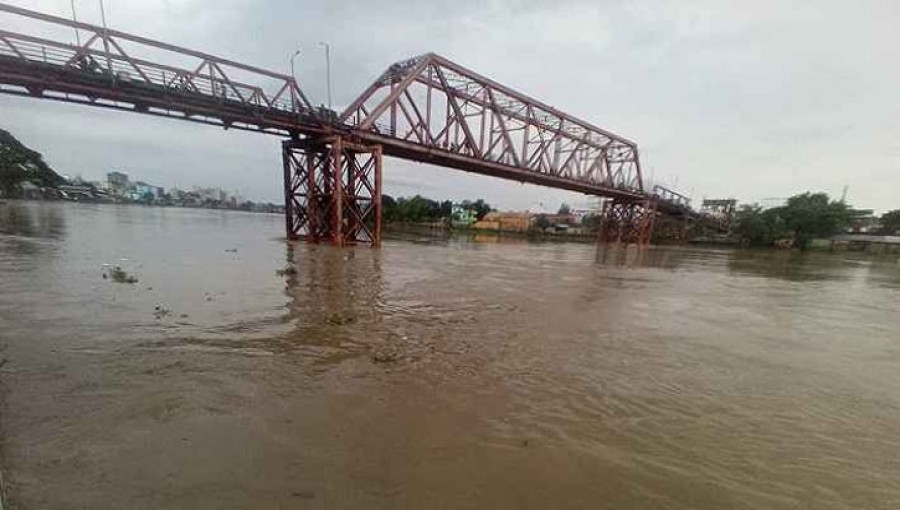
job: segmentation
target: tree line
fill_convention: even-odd
[[[382,217],[384,222],[418,223],[439,221],[443,219],[450,219],[452,215],[453,202],[449,200],[438,201],[418,195],[411,197],[404,197],[394,198],[385,194],[382,198]],[[491,206],[482,199],[473,201],[465,200],[458,204],[463,208],[474,211],[477,219],[481,220],[486,214],[492,210]]]
[[[808,192],[790,197],[784,206],[765,209],[756,205],[744,205],[735,214],[734,234],[746,244],[757,246],[769,246],[786,239],[792,241],[793,245],[801,249],[808,248],[814,238],[827,238],[845,231],[852,225],[854,218],[854,210],[843,201],[833,200],[825,193],[814,193]],[[881,215],[881,234],[892,234],[900,229],[900,209]]]
[[[881,233],[887,235],[894,235],[900,232],[900,209],[895,209],[884,214],[880,217]]]

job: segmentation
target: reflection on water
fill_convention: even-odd
[[[0,417],[3,469],[16,508],[816,508],[896,508],[900,502],[900,443],[895,436],[900,427],[900,267],[895,259],[836,253],[796,253],[665,247],[643,249],[498,238],[434,236],[431,232],[393,233],[380,250],[285,243],[279,216],[213,211],[43,203],[0,203],[0,352],[4,403]],[[139,280],[132,285],[102,278],[104,264],[122,265]]]
[[[381,264],[381,251],[365,247],[334,248],[326,245],[316,246],[288,243],[285,269],[281,271],[285,280],[285,293],[290,298],[285,319],[293,328],[276,340],[281,349],[305,349],[319,357],[323,363],[331,363],[367,351],[369,347],[360,341],[360,335],[368,332],[380,322],[383,306],[383,278]],[[261,341],[269,345],[271,339]]]
[[[25,202],[12,200],[0,202],[0,234],[4,234],[6,238],[18,236],[30,237],[59,238],[64,237],[66,228],[63,208],[58,204],[48,204],[44,207],[36,208]]]
[[[861,280],[869,284],[897,287],[900,282],[900,259],[895,255],[886,255],[870,256],[853,252],[806,252],[755,250],[736,250],[731,253],[728,263],[729,270],[735,274],[776,278],[799,282],[829,280],[842,281],[849,285]]]
[[[600,264],[609,266],[632,267],[650,267],[674,269],[696,256],[698,251],[681,247],[667,247],[663,248],[631,245],[609,244],[596,244],[596,261]],[[708,258],[712,252],[704,249],[701,253],[704,260]]]

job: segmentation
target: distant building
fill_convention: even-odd
[[[129,185],[129,178],[127,174],[120,172],[115,171],[107,173],[107,182],[111,189],[126,189]]]
[[[43,198],[43,189],[39,186],[28,180],[18,183],[22,198],[29,199],[36,199]]]
[[[471,227],[477,220],[477,212],[469,208],[465,208],[457,204],[453,204],[451,211],[452,224],[457,227]]]
[[[84,184],[74,184],[70,185],[61,185],[57,187],[63,199],[78,200],[92,200],[96,198],[94,189],[92,186]]]
[[[129,195],[132,200],[139,201],[153,201],[162,200],[164,193],[164,189],[161,187],[155,186],[142,181],[136,181],[129,189]]]
[[[731,218],[737,209],[737,200],[729,198],[730,199],[704,199],[701,208],[701,213],[707,214],[719,218]]]
[[[787,203],[787,198],[763,198],[758,201],[757,205],[763,209],[768,209],[785,206]]]
[[[534,215],[526,212],[501,212],[493,211],[486,214],[482,219],[473,225],[474,228],[486,230],[493,230],[515,232],[524,232],[529,229],[534,219]]]
[[[581,208],[577,209],[573,209],[570,213],[574,216],[576,224],[580,224],[584,223],[585,218],[593,216],[599,216],[602,212],[597,208]]]
[[[169,191],[168,194],[171,200],[176,201],[183,201],[187,192],[176,187],[172,187]]]
[[[710,220],[718,224],[718,227],[725,230],[730,233],[732,225],[737,209],[737,199],[728,198],[726,199],[703,199],[700,213]]]
[[[127,174],[115,171],[107,173],[107,188],[113,196],[126,197],[128,194],[128,189],[130,185],[129,178]]]
[[[223,190],[219,188],[209,188],[195,187],[193,191],[196,194],[200,197],[201,201],[218,202],[225,202],[229,195]]]
[[[550,223],[555,226],[559,226],[563,228],[576,224],[578,221],[576,215],[571,213],[565,213],[563,214],[549,214],[545,215]]]
[[[850,209],[851,221],[850,232],[855,233],[862,233],[877,232],[881,227],[879,220],[879,218],[874,215],[874,211],[870,209]]]

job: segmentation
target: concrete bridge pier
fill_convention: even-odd
[[[380,245],[382,212],[382,149],[380,145],[363,145],[339,135],[284,140],[282,144],[284,179],[286,233],[289,240],[301,239],[312,243],[330,243],[337,246],[361,244]]]

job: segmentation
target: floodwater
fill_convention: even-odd
[[[381,250],[285,244],[279,216],[233,212],[50,203],[0,203],[0,386],[2,393],[0,464],[12,509],[345,508],[900,509],[900,266],[895,258],[675,248],[605,252],[592,245],[410,236],[387,240]],[[128,284],[102,277],[115,265],[139,280]]]

